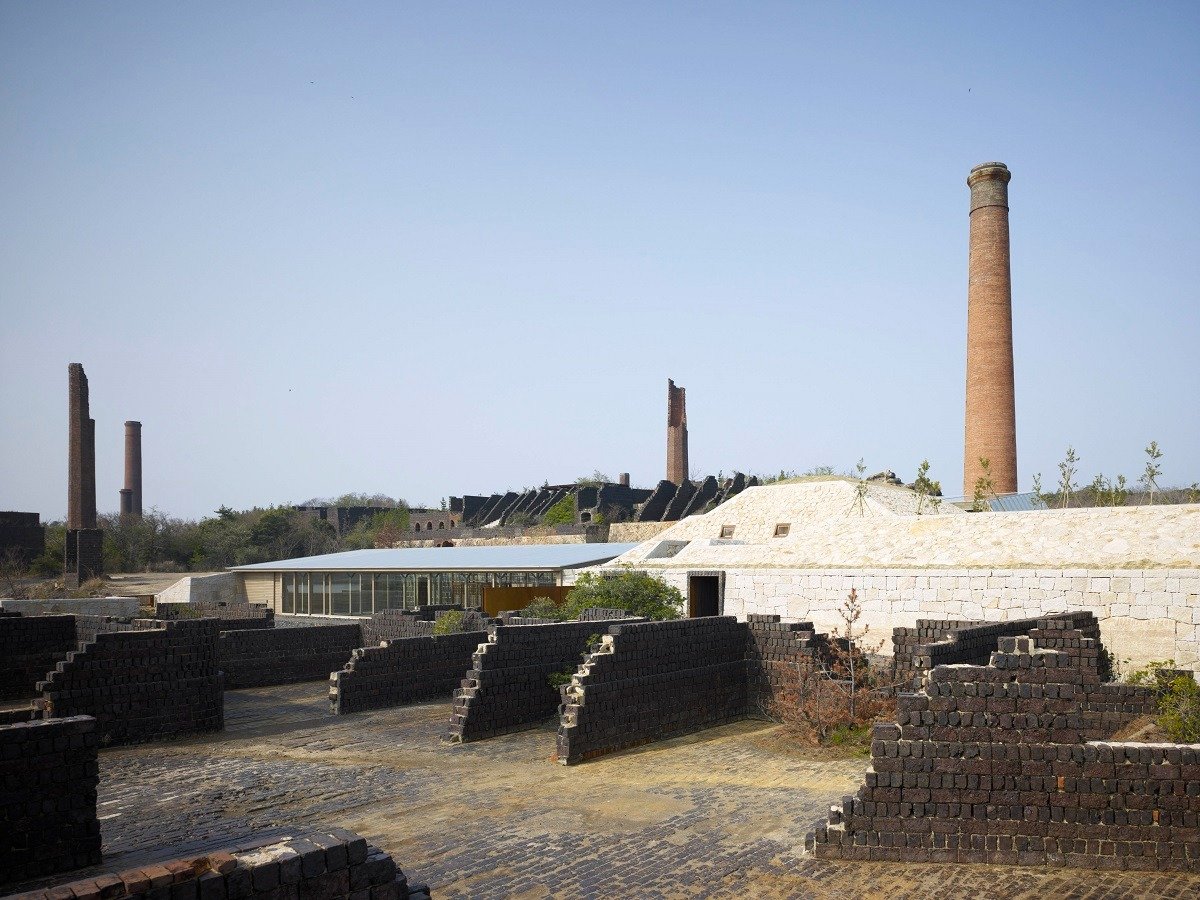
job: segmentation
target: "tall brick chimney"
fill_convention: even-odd
[[[143,514],[142,501],[142,464],[141,441],[141,423],[137,421],[125,421],[124,489],[121,493],[122,499],[122,514],[132,520],[140,520]],[[128,491],[128,512],[124,509],[126,501],[126,491]]]
[[[1016,434],[1012,334],[1008,189],[1011,173],[1003,163],[989,162],[973,167],[966,181],[970,189],[970,224],[965,437],[963,495],[971,496],[982,473],[980,458],[988,459],[995,493],[1001,494],[1017,492]]]
[[[667,466],[666,479],[680,486],[688,478],[689,464],[685,389],[676,387],[672,379],[668,379],[667,451]]]
[[[618,484],[623,487],[630,488],[630,473],[626,472],[621,472],[618,477]]]
[[[67,587],[78,587],[81,582],[102,573],[102,533],[97,527],[95,482],[95,422],[90,416],[88,380],[81,364],[73,363],[68,366],[69,410],[68,433],[68,494],[67,527],[64,555],[64,579]]]

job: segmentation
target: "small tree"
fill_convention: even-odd
[[[928,477],[930,466],[929,460],[924,459],[918,469],[917,475],[913,485],[913,490],[918,495],[918,500],[916,513],[918,516],[922,514],[926,505],[930,506],[936,511],[940,505],[940,498],[942,493],[940,482],[933,480]]]
[[[1114,482],[1110,482],[1109,487],[1109,501],[1108,505],[1114,507],[1126,505],[1129,493],[1125,476],[1119,474]]]
[[[1140,482],[1149,493],[1149,504],[1154,504],[1154,492],[1158,489],[1157,478],[1161,475],[1162,469],[1158,461],[1162,458],[1163,454],[1159,448],[1156,441],[1151,441],[1145,450],[1148,459]]]
[[[1064,509],[1068,506],[1072,493],[1078,486],[1072,481],[1077,471],[1076,465],[1080,459],[1070,445],[1063,460],[1058,465],[1060,473],[1059,488],[1060,507]]]
[[[995,497],[994,481],[990,468],[990,458],[980,456],[979,461],[981,472],[975,483],[971,511],[983,511],[987,509],[987,501],[989,497]]]
[[[566,620],[576,619],[586,609],[599,607],[621,609],[632,615],[657,620],[679,619],[683,608],[683,598],[679,590],[655,576],[625,568],[613,574],[586,572],[580,576],[563,604],[558,608],[560,616]]]
[[[853,508],[857,510],[861,516],[865,516],[866,510],[866,501],[868,494],[868,483],[865,477],[865,473],[866,469],[864,459],[860,458],[856,465],[856,476],[858,480],[855,489],[855,499]]]

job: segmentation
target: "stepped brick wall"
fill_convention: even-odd
[[[1081,629],[1085,637],[1100,641],[1099,625],[1091,612],[1068,612],[1050,616],[1019,619],[1002,622],[939,620],[918,620],[915,627],[893,629],[893,682],[906,684],[918,690],[922,676],[938,665],[961,663],[986,664],[998,645],[999,638],[1026,634],[1040,622],[1053,620],[1069,623],[1069,627]]]
[[[776,615],[753,615],[743,624],[730,617],[710,617],[664,622],[611,625],[599,648],[586,659],[563,692],[557,757],[562,764],[571,764],[613,751],[711,727],[751,715],[762,714],[777,717],[800,702],[800,692],[810,679],[826,677],[824,667],[831,661],[827,637],[814,632],[810,623],[782,623]]]
[[[588,657],[565,690],[558,739],[558,760],[567,765],[604,753],[710,727],[744,717],[747,710],[747,627],[730,616],[672,621],[611,625],[599,648]]]
[[[1063,621],[1048,621],[1024,637],[1002,637],[988,664],[935,666],[918,693],[899,696],[897,723],[875,726],[871,766],[857,795],[832,808],[827,822],[818,823],[806,842],[819,858],[833,858],[1074,866],[1099,869],[1200,870],[1200,745],[1140,744],[1105,740],[1113,732],[1155,708],[1150,689],[1101,682],[1099,642]]]
[[[58,662],[65,659],[68,652],[76,648],[75,619],[71,615],[26,616],[13,614],[0,616],[0,700],[32,698],[37,692],[37,685]]]
[[[328,829],[239,845],[201,856],[186,857],[96,876],[47,890],[33,890],[17,896],[23,900],[55,900],[62,897],[132,900],[139,898],[188,898],[192,900],[280,900],[294,897],[319,900],[430,900],[427,885],[410,885],[389,854],[368,844],[362,837],[341,829]]]
[[[448,737],[451,741],[465,742],[532,727],[554,715],[560,702],[559,690],[549,682],[551,674],[575,670],[591,637],[604,633],[612,622],[569,622],[551,624],[494,626],[489,629],[487,641],[479,646],[457,692]]]
[[[334,715],[391,707],[420,700],[451,697],[471,665],[474,652],[488,638],[485,630],[446,635],[400,638],[386,642],[382,645],[355,649],[343,669],[330,675],[330,706]]]
[[[95,720],[85,716],[0,726],[0,850],[0,889],[9,884],[101,862],[100,826],[97,819],[98,739]]]
[[[221,633],[217,646],[217,662],[224,673],[226,690],[329,679],[331,673],[342,668],[353,650],[363,645],[361,625],[345,624],[296,628],[281,628],[227,631]]]
[[[140,619],[130,626],[136,630],[102,632],[79,650],[71,652],[38,686],[43,696],[36,702],[46,719],[87,715],[96,718],[96,729],[102,743],[129,743],[166,738],[198,731],[219,730],[223,725],[223,682],[216,663],[217,623],[206,620],[166,623]]]

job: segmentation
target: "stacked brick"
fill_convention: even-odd
[[[1024,635],[1041,623],[1052,621],[1068,623],[1067,627],[1080,629],[1086,637],[1099,641],[1100,635],[1098,623],[1091,612],[1070,612],[1056,615],[998,622],[942,620],[918,620],[915,627],[893,629],[893,682],[919,689],[922,677],[936,666],[961,663],[986,664],[1001,637]]]
[[[221,632],[217,646],[217,658],[220,669],[224,672],[226,689],[266,686],[329,679],[331,673],[341,669],[353,650],[363,645],[361,625],[356,624],[295,628],[241,630]]]
[[[472,659],[472,665],[455,694],[455,702],[447,738],[454,742],[467,742],[532,727],[555,715],[560,701],[559,690],[550,684],[550,675],[576,669],[592,636],[604,633],[612,621],[496,626],[489,629],[487,642],[480,644]]]
[[[129,743],[167,738],[187,733],[217,730],[223,727],[223,683],[216,659],[217,623],[206,620],[168,623],[140,620],[131,625],[138,630],[102,632],[80,650],[69,653],[39,685],[42,697],[37,703],[46,719],[87,715],[96,718],[96,729],[103,743]]]
[[[829,663],[829,648],[825,635],[816,633],[811,622],[782,623],[779,616],[751,614],[747,617],[746,632],[747,701],[750,711],[758,710],[776,718],[781,717],[785,709],[795,709],[800,701],[799,692],[809,678],[823,677],[821,662]]]
[[[101,862],[100,826],[97,818],[98,742],[94,719],[83,716],[0,726],[0,886]]]
[[[355,649],[344,668],[330,675],[330,706],[335,715],[392,707],[420,700],[450,697],[459,685],[464,673],[471,667],[474,651],[488,638],[485,630],[438,636],[403,638],[386,642],[379,646]]]
[[[558,761],[569,765],[609,752],[707,728],[744,717],[747,710],[747,626],[732,617],[707,617],[687,620],[611,625],[598,650],[589,655],[566,689],[558,736]]]
[[[875,726],[871,766],[859,794],[832,808],[828,822],[818,824],[806,843],[821,858],[1080,866],[1099,869],[1200,870],[1200,745],[1114,743],[1102,738],[1154,708],[1149,689],[1101,683],[1099,644],[1064,621],[1049,621],[1025,637],[1002,637],[987,666],[953,665],[934,667],[921,692],[898,697],[898,723]]]
[[[37,616],[5,615],[0,617],[0,700],[33,698],[37,691],[37,684],[76,646],[75,619],[70,615]]]
[[[626,610],[611,608],[594,607],[585,609],[581,612],[578,618],[579,622],[608,621],[624,619],[629,618],[629,614]]]
[[[428,886],[411,884],[387,853],[368,844],[363,838],[339,828],[193,857],[189,857],[93,877],[46,890],[36,890],[15,896],[23,900],[57,900],[64,897],[79,900],[126,900],[150,898],[201,900],[306,898],[320,900],[430,900]]]

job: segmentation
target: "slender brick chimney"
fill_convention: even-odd
[[[142,474],[141,423],[137,421],[125,421],[124,488],[121,492],[122,502],[122,515],[134,520],[140,520],[143,514],[142,499]],[[129,509],[126,513],[126,491],[129,492],[128,501]]]
[[[680,486],[688,477],[689,468],[688,457],[688,442],[685,389],[676,387],[672,379],[668,379],[667,453],[667,466],[666,479]]]
[[[983,472],[979,459],[988,459],[994,491],[999,494],[1017,492],[1016,437],[1011,302],[1008,187],[1012,175],[1003,163],[989,162],[972,168],[967,180],[970,191],[970,220],[966,397],[963,495],[971,496]]]
[[[64,581],[68,587],[78,587],[83,581],[102,573],[102,533],[97,527],[95,481],[95,422],[90,416],[88,380],[81,364],[73,363],[68,366],[69,408],[68,435],[68,502],[64,557]]]
[[[628,488],[630,485],[630,473],[626,472],[621,472],[623,473],[619,473],[618,482],[620,486]]]

